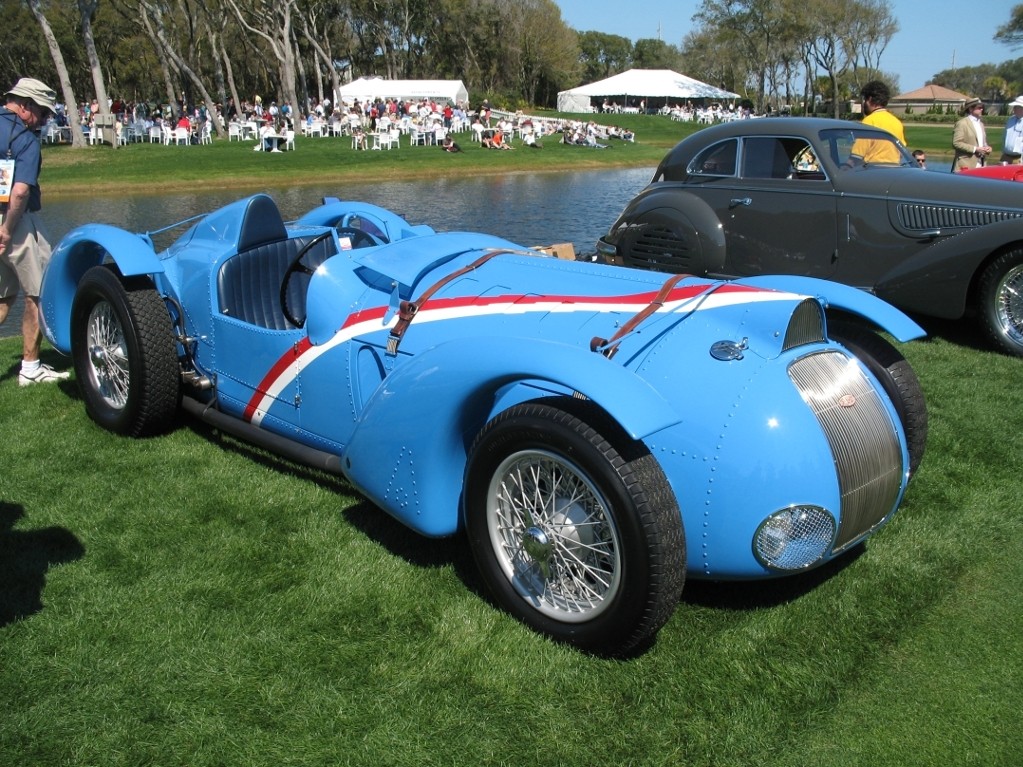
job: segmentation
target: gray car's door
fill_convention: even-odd
[[[837,193],[805,139],[785,137],[756,137],[742,140],[735,174],[727,177],[709,173],[701,176],[702,164],[699,157],[694,161],[689,178],[691,188],[714,209],[724,228],[726,243],[725,275],[792,274],[828,278],[836,269],[838,229],[836,222]]]

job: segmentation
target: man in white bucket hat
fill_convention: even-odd
[[[1004,146],[1000,162],[1010,164],[1020,164],[1023,156],[1023,96],[1019,96],[1009,104],[1012,114],[1006,122]]]
[[[51,254],[51,248],[38,220],[41,200],[38,178],[41,165],[41,148],[36,132],[56,110],[56,93],[41,81],[31,78],[22,78],[5,93],[6,105],[0,108],[0,222],[0,324],[5,320],[20,290],[26,295],[22,321],[23,355],[19,379],[20,386],[63,380],[69,377],[69,373],[56,371],[40,362],[41,334],[39,318],[39,297],[42,275]]]

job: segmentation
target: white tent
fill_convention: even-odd
[[[633,69],[603,80],[558,93],[558,110],[566,112],[590,111],[590,99],[603,97],[622,100],[653,99],[671,101],[698,99],[712,99],[719,100],[741,98],[738,94],[726,91],[670,70],[653,70]]]
[[[455,103],[468,101],[468,93],[461,80],[388,80],[378,77],[360,78],[341,87],[338,93],[338,100],[349,102],[374,98],[393,98],[405,100],[418,100],[424,98]]]

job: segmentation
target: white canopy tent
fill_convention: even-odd
[[[356,100],[362,101],[375,98],[411,100],[429,99],[454,103],[468,102],[468,93],[461,80],[389,80],[377,77],[360,78],[341,87],[337,95],[339,101],[352,102]]]
[[[603,97],[622,100],[651,99],[664,100],[668,102],[697,99],[727,100],[741,98],[738,94],[727,91],[670,70],[655,70],[633,69],[603,80],[559,93],[557,109],[564,112],[590,112],[590,99]]]

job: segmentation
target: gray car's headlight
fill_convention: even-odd
[[[805,568],[817,562],[831,547],[835,537],[836,527],[834,517],[823,508],[808,505],[791,507],[776,512],[763,521],[754,536],[753,545],[754,554],[761,563],[767,567],[780,570],[796,570]]]

